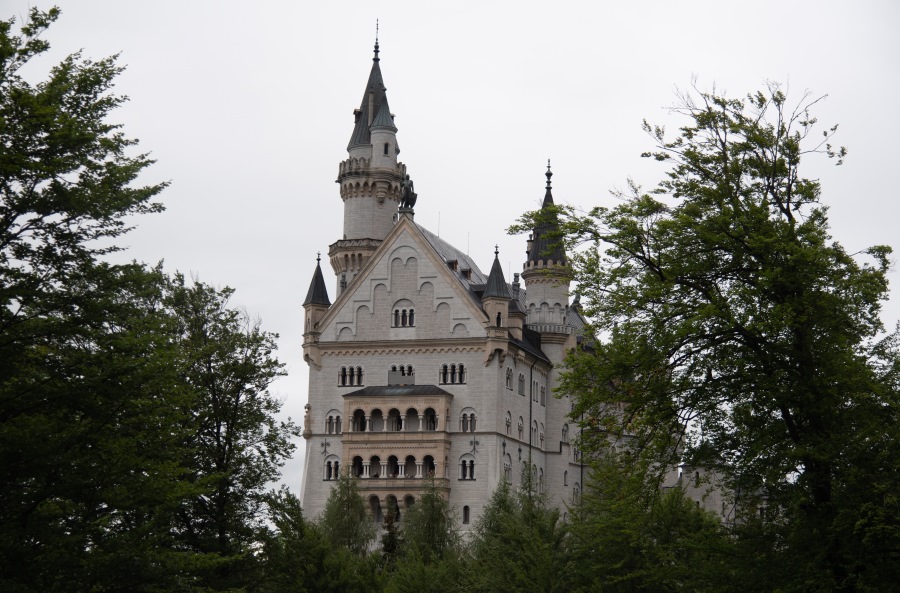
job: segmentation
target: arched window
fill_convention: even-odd
[[[450,365],[450,383],[455,384],[457,381],[457,368],[455,364]]]
[[[329,455],[324,462],[324,470],[323,479],[326,481],[336,480],[339,476],[339,458],[335,455]]]
[[[460,459],[460,480],[475,480],[475,462],[473,454],[464,454]]]
[[[525,379],[524,374],[520,374],[518,380],[518,390],[519,394],[524,396],[525,395],[525,391],[524,387],[525,383]]]
[[[544,437],[545,439],[544,430],[544,426],[542,422],[540,425],[539,440],[540,438],[540,448],[543,449],[544,447]]]
[[[399,309],[395,309],[394,314],[394,327],[400,327],[400,313]]]
[[[329,416],[326,421],[326,431],[325,429],[326,434],[332,434],[334,430],[334,418],[333,416]]]
[[[440,384],[447,384],[449,375],[448,374],[448,365],[444,364],[441,368],[439,380]]]
[[[538,470],[538,491],[539,493],[543,493],[544,489],[544,479],[543,470],[542,468]]]
[[[362,386],[364,385],[363,378],[363,371],[362,367],[357,367],[356,370],[357,380],[357,384],[358,386]]]
[[[518,439],[521,441],[523,438],[523,427],[524,429],[523,420],[521,416],[520,416],[518,420]]]
[[[508,436],[510,435],[511,425],[511,415],[509,411],[507,411],[506,416],[505,422],[506,430],[506,435]]]
[[[496,318],[496,327],[502,327],[502,313],[498,311]]]
[[[355,369],[352,367],[350,367],[348,373],[349,383],[350,387],[355,385]]]
[[[546,404],[546,387],[541,385],[540,390],[540,404],[543,406],[547,405]]]
[[[468,407],[462,410],[460,425],[462,432],[475,432],[475,427],[476,417],[475,410]]]
[[[386,157],[388,155],[389,147],[389,143],[384,143],[383,149],[383,153]]]
[[[470,507],[468,506],[464,506],[463,509],[463,514],[462,523],[465,524],[469,524],[470,522]]]
[[[410,308],[409,313],[408,322],[408,326],[412,327],[415,325],[414,322],[414,310]]]
[[[463,384],[466,382],[465,369],[463,364],[458,365],[458,383]]]
[[[537,442],[538,431],[537,422],[535,421],[532,426],[531,437],[530,445],[531,444],[536,444]]]
[[[339,380],[338,385],[341,386],[346,386],[347,384],[347,371],[346,367],[341,367],[339,374]]]
[[[513,374],[512,369],[507,369],[506,374],[506,387],[509,391],[513,389]]]
[[[342,434],[341,418],[340,416],[336,416],[335,423],[335,433],[337,434]]]
[[[406,328],[408,322],[407,317],[407,311],[408,310],[404,309],[401,312],[401,325]]]

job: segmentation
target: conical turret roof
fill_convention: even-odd
[[[555,215],[548,220],[541,222],[534,228],[532,236],[532,246],[528,256],[528,262],[534,262],[551,260],[557,264],[565,264],[567,259],[559,239],[548,236],[558,229]],[[545,175],[547,179],[544,199],[542,205],[542,211],[554,205],[551,183],[552,172],[549,161]]]
[[[512,297],[508,285],[506,284],[501,265],[499,261],[498,251],[495,250],[495,258],[481,299],[490,298],[500,298],[512,300]]]
[[[376,40],[374,51],[373,63],[360,107],[356,114],[356,120],[353,132],[348,146],[348,151],[356,146],[367,145],[371,143],[370,126],[376,124],[375,119],[379,121],[378,125],[389,125],[393,127],[393,119],[390,115],[390,111],[386,95],[386,88],[384,84],[379,64],[379,45]],[[370,107],[370,94],[373,99]]]
[[[305,300],[302,306],[311,305],[320,305],[331,306],[320,264],[320,258],[317,257],[317,265]]]

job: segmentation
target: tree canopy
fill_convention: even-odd
[[[898,545],[896,498],[886,494],[887,483],[898,484],[898,398],[896,334],[885,335],[879,314],[887,296],[890,247],[874,246],[851,255],[831,237],[819,182],[801,175],[801,159],[821,155],[841,163],[847,151],[830,143],[837,126],[818,132],[812,111],[819,100],[806,96],[793,106],[776,84],[740,100],[709,93],[685,93],[673,111],[683,119],[674,139],[661,127],[643,124],[657,148],[643,155],[670,166],[663,180],[648,194],[632,183],[615,207],[596,207],[586,214],[571,208],[553,208],[559,238],[570,249],[573,277],[594,330],[592,347],[572,353],[559,391],[576,395],[575,417],[584,417],[584,448],[597,454],[608,449],[611,434],[629,439],[633,468],[658,474],[682,462],[715,469],[739,510],[736,533],[762,513],[770,544],[784,546],[780,559],[791,567],[783,590],[864,590],[884,583]],[[537,213],[522,221],[525,227],[548,213]],[[760,574],[772,568],[758,565]]]

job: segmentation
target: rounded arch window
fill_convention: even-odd
[[[468,453],[460,456],[459,467],[459,480],[475,480],[475,459],[473,455]]]
[[[415,317],[414,304],[409,299],[402,299],[397,301],[392,308],[392,327],[413,327],[415,324]]]

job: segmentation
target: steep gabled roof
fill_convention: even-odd
[[[389,125],[393,128],[393,119],[390,114],[385,87],[379,65],[379,45],[376,40],[374,52],[373,63],[360,106],[356,114],[356,120],[353,132],[348,147],[348,151],[356,146],[367,145],[371,143],[370,125],[375,123],[377,116],[381,116],[382,125]],[[373,97],[373,107],[370,114],[370,104],[369,97],[371,93]],[[372,120],[372,124],[370,124],[370,116]]]
[[[320,258],[317,258],[317,265],[313,275],[307,295],[303,305],[304,306],[312,304],[330,306],[331,304],[328,296],[327,289],[321,269],[320,262]]]

